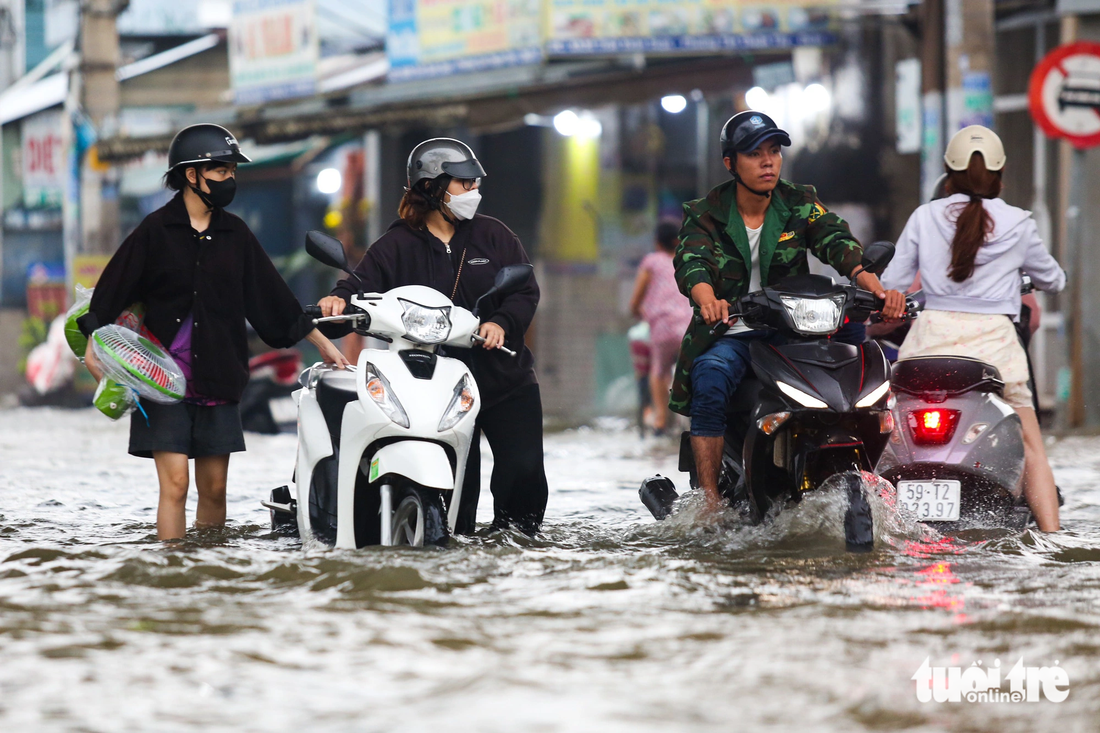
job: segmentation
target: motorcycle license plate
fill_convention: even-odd
[[[286,424],[295,423],[297,419],[297,405],[295,401],[292,397],[281,397],[269,400],[269,408],[271,412],[273,420],[278,424]]]
[[[960,515],[961,483],[957,479],[929,481],[899,481],[897,485],[898,501],[922,521],[957,521]]]

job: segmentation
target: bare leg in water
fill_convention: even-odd
[[[1052,471],[1046,454],[1038,421],[1034,409],[1017,407],[1015,409],[1022,421],[1025,453],[1025,472],[1024,491],[1025,497],[1040,530],[1046,532],[1058,531],[1060,527],[1057,492]]]
[[[185,537],[186,527],[185,505],[189,484],[188,456],[186,454],[162,451],[154,451],[153,455],[158,477],[160,490],[157,514],[157,532],[159,540],[179,539]]]
[[[696,470],[699,484],[704,491],[708,510],[712,512],[719,511],[722,507],[722,499],[718,490],[718,482],[725,439],[721,436],[713,437],[696,436],[692,435],[691,444],[696,466]]]
[[[227,478],[230,454],[195,458],[195,476],[198,493],[198,502],[195,525],[196,528],[219,528],[224,526],[226,517],[226,492]]]

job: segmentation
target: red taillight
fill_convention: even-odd
[[[915,442],[920,445],[943,445],[950,441],[956,429],[961,411],[950,409],[936,408],[932,409],[915,410],[909,413],[909,423]]]

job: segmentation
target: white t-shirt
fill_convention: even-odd
[[[746,232],[751,256],[749,293],[758,291],[762,288],[759,247],[760,240],[763,224],[759,228],[753,229],[746,226]],[[755,330],[745,325],[740,319],[726,331],[726,335],[735,335]]]

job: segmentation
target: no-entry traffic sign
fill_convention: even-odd
[[[1078,42],[1058,47],[1051,52],[1033,69],[1029,86],[1029,107],[1033,119],[1049,137],[1066,139],[1076,147],[1082,149],[1100,145],[1100,44],[1092,42]]]

